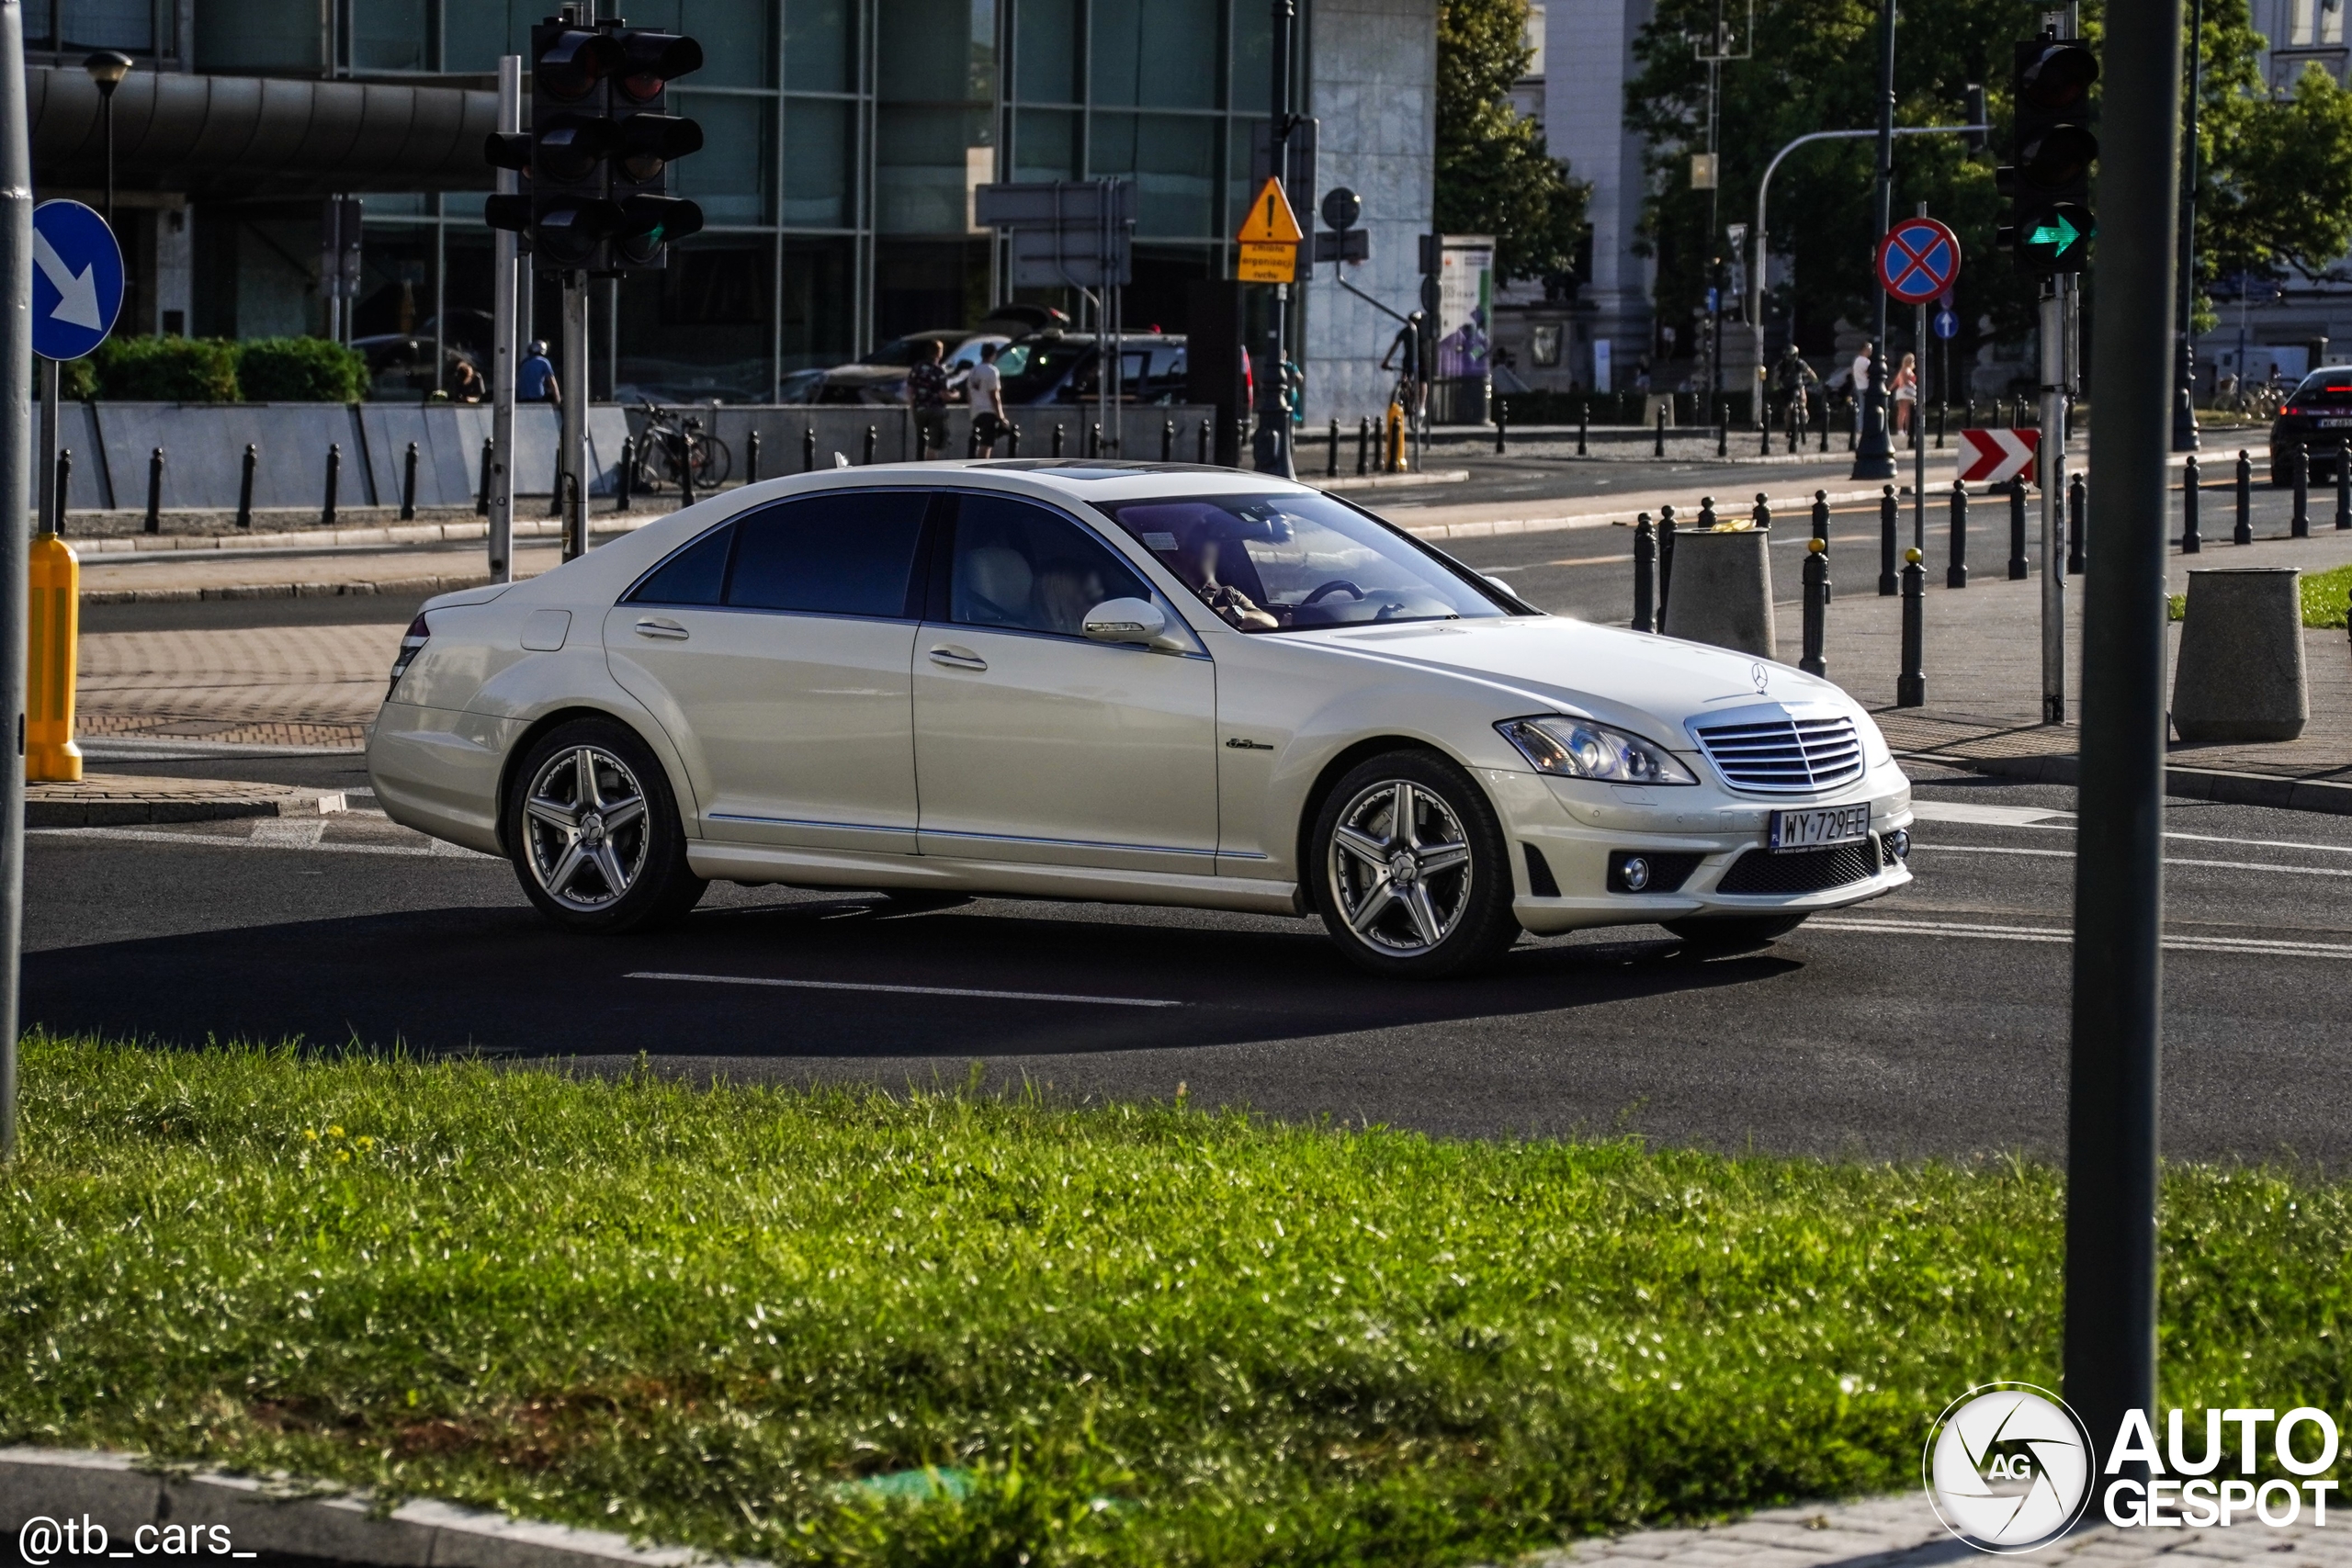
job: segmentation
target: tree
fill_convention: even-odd
[[[1530,14],[1526,0],[1447,0],[1440,10],[1437,40],[1434,221],[1441,232],[1492,234],[1497,242],[1496,267],[1502,279],[1548,276],[1571,271],[1585,231],[1589,186],[1569,177],[1566,164],[1547,155],[1540,125],[1518,114],[1509,90],[1524,74],[1532,53],[1523,41]]]

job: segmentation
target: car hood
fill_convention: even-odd
[[[1832,704],[1867,724],[1867,716],[1840,687],[1791,667],[1717,647],[1549,615],[1536,617],[1340,627],[1277,635],[1359,657],[1466,675],[1527,694],[1533,712],[1549,705],[1626,728],[1678,749],[1690,750],[1689,722],[1766,702]]]

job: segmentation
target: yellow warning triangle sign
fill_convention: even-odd
[[[1288,202],[1279,177],[1269,177],[1254,201],[1236,240],[1243,243],[1272,243],[1295,245],[1303,242],[1303,232]]]

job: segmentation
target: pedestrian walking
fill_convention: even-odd
[[[1906,353],[1903,357],[1893,383],[1893,397],[1894,400],[1894,434],[1899,437],[1911,434],[1918,394],[1918,382],[1916,354]]]
[[[967,372],[965,384],[966,398],[972,409],[976,438],[981,446],[992,454],[994,446],[1011,426],[1002,399],[1002,375],[996,362],[1002,345],[992,342],[982,344],[979,362]]]

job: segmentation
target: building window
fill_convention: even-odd
[[[1534,365],[1540,367],[1556,367],[1561,361],[1562,327],[1555,323],[1538,323],[1531,328],[1531,356]]]

